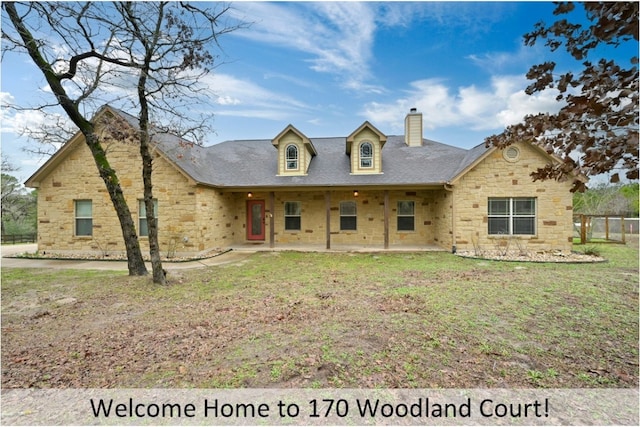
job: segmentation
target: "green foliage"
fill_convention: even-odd
[[[632,216],[636,217],[640,216],[640,186],[638,182],[624,185],[620,188],[620,192],[623,196],[629,200],[631,209]]]
[[[3,234],[21,234],[34,233],[36,230],[37,219],[36,210],[36,191],[27,192],[17,179],[10,175],[3,173],[1,177],[2,181],[1,216]]]
[[[590,215],[623,215],[633,217],[638,217],[638,183],[634,183],[622,185],[613,185],[604,183],[593,187],[582,193],[575,193],[573,197],[573,209],[575,213]]]
[[[586,255],[600,256],[601,255],[601,251],[599,249],[596,245],[589,245],[583,247],[582,252]]]

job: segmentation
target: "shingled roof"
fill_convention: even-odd
[[[160,150],[185,173],[198,183],[218,187],[273,187],[382,186],[440,186],[450,181],[489,150],[483,143],[469,150],[425,139],[421,147],[410,147],[406,145],[404,135],[387,136],[387,141],[382,152],[382,174],[360,175],[350,174],[349,156],[345,152],[347,137],[331,137],[309,138],[318,153],[313,157],[306,176],[278,176],[277,153],[269,139],[225,141],[208,147],[190,146],[176,143],[175,137],[163,134],[155,138]]]
[[[448,183],[491,149],[481,144],[469,150],[460,148],[423,138],[423,145],[418,147],[406,146],[404,135],[388,136],[382,152],[382,174],[358,175],[350,173],[349,157],[345,152],[347,137],[331,137],[309,138],[317,153],[312,160],[306,176],[278,176],[277,152],[272,143],[272,139],[248,140],[232,140],[205,147],[193,144],[175,135],[159,132],[153,136],[153,140],[162,155],[198,184],[223,188],[295,187],[374,186],[441,186]],[[103,107],[124,118],[134,128],[139,127],[137,118],[113,107]]]
[[[159,148],[186,173],[199,183],[220,187],[326,186],[364,186],[441,185],[451,180],[457,171],[463,169],[468,159],[469,151],[425,139],[422,147],[407,147],[404,141],[404,136],[388,136],[387,142],[382,153],[383,174],[355,175],[350,173],[349,157],[345,152],[346,137],[322,138],[309,138],[317,151],[305,176],[277,176],[277,153],[269,139],[259,140],[240,140],[228,141],[207,147],[184,148],[176,145],[170,146],[162,138],[158,142]],[[486,149],[476,150],[473,157],[481,155]]]

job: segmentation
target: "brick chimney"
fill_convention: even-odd
[[[413,147],[423,146],[423,128],[422,113],[418,112],[416,108],[411,108],[405,119],[405,142],[408,146]]]

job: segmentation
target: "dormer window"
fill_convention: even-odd
[[[360,174],[365,175],[382,174],[382,153],[381,151],[387,140],[386,136],[368,122],[364,122],[361,126],[349,135],[346,139],[346,153],[350,158],[350,174],[355,175]]]
[[[286,147],[286,170],[298,170],[298,148],[295,144],[291,144]]]
[[[373,168],[373,147],[371,143],[367,142],[363,142],[360,146],[360,168]]]
[[[317,152],[311,141],[303,134],[290,124],[271,141],[274,147],[278,150],[277,176],[305,176],[309,169],[313,157],[317,155]]]

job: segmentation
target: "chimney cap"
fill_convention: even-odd
[[[410,113],[415,113],[417,112],[417,108],[414,107],[410,109]]]

